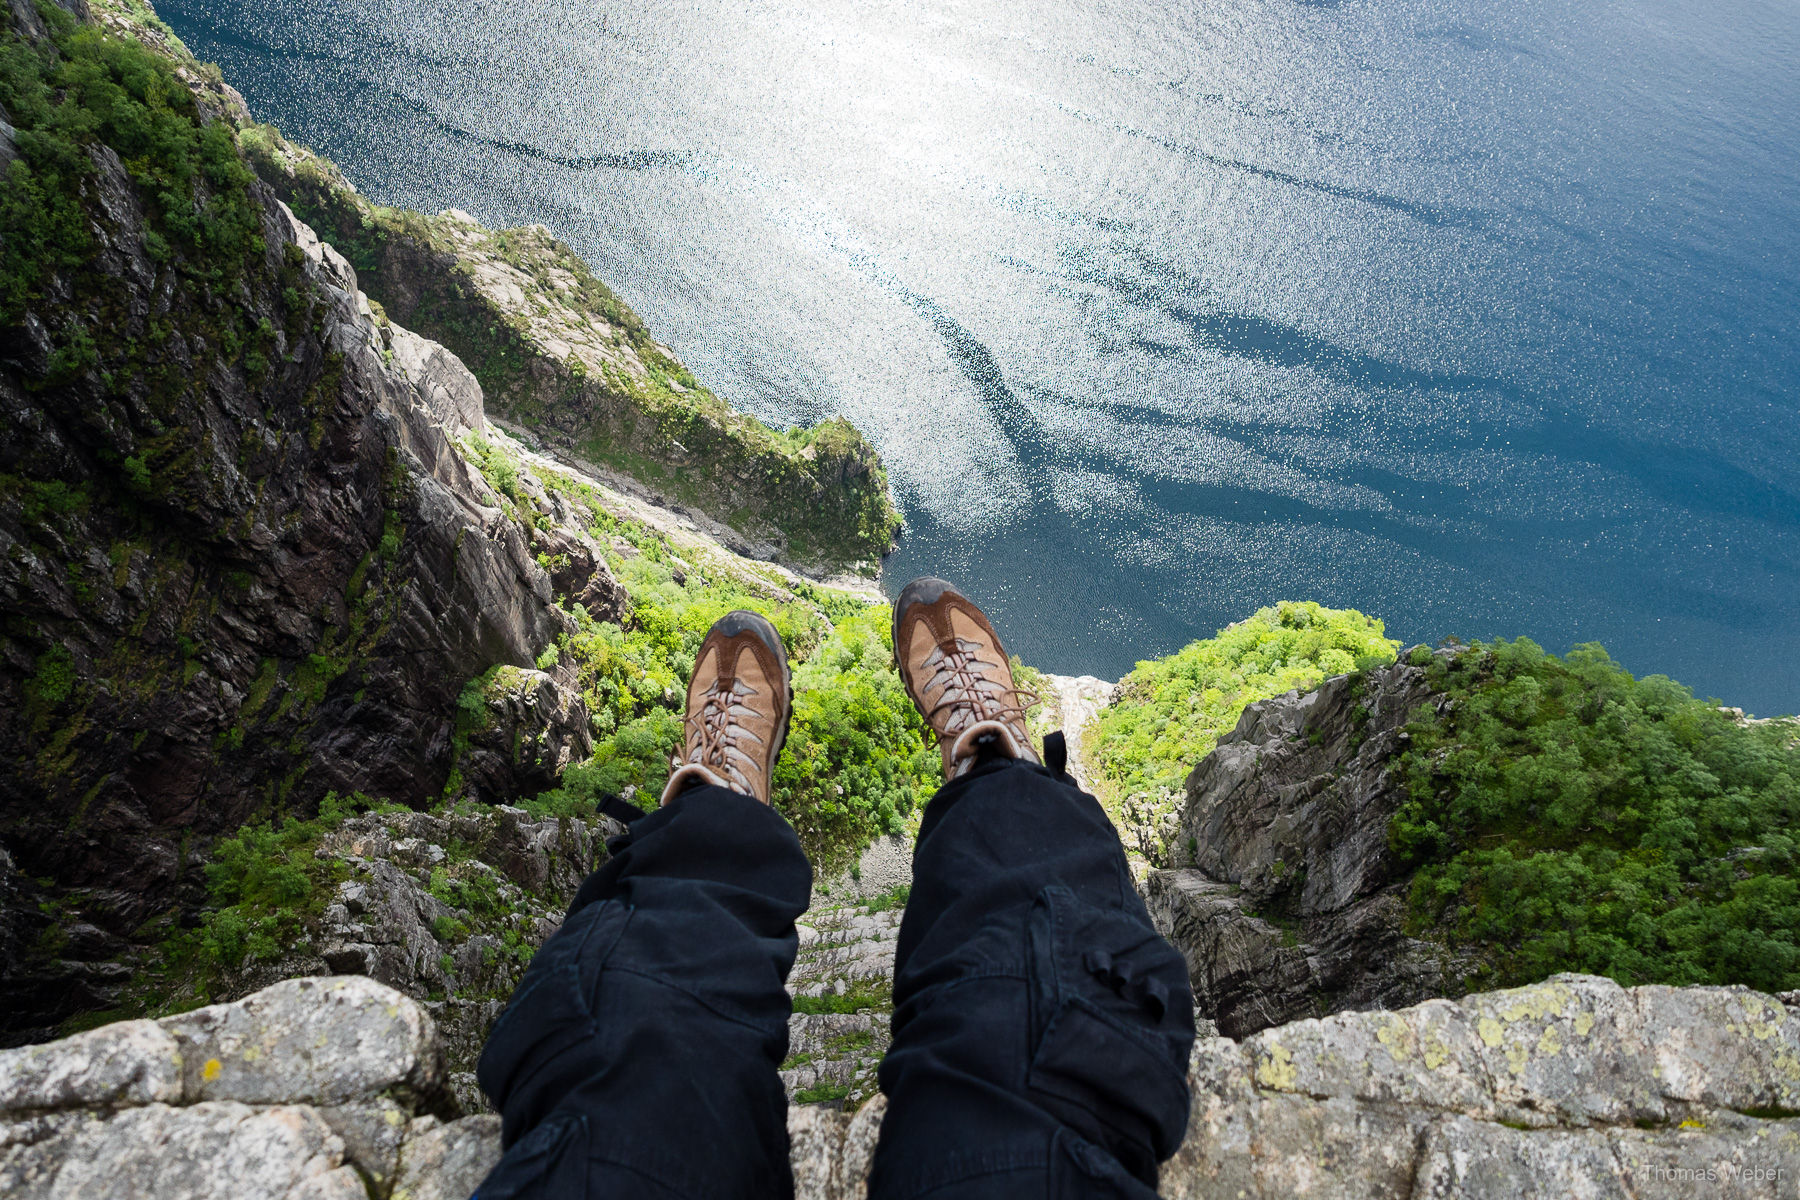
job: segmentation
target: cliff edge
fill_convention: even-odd
[[[1733,1194],[1791,1196],[1800,1172],[1800,1015],[1776,999],[1741,988],[1621,988],[1606,979],[1567,975],[1533,986],[1387,1012],[1357,1012],[1276,1027],[1248,1039],[1202,1038],[1189,1065],[1192,1111],[1183,1147],[1162,1169],[1159,1194],[1185,1200],[1319,1195],[1344,1198],[1642,1197],[1708,1181]],[[124,1022],[59,1042],[0,1052],[0,1190],[24,1200],[184,1194],[196,1200],[432,1200],[470,1195],[500,1155],[498,1117],[457,1117],[434,1021],[419,1004],[368,979],[353,977],[290,980],[239,1001],[160,1020]],[[863,1194],[886,1102],[878,1096],[852,1114],[801,1105],[789,1109],[789,1134],[797,1200],[850,1200]]]

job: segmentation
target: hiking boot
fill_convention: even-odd
[[[925,576],[905,586],[894,606],[893,644],[899,672],[914,703],[938,736],[947,780],[968,772],[983,752],[1039,763],[1026,728],[1026,712],[1039,698],[1018,692],[1002,642],[980,609],[943,580]]]
[[[792,706],[791,676],[782,642],[770,621],[755,613],[738,609],[715,622],[700,647],[687,691],[684,750],[662,794],[663,805],[689,786],[710,782],[769,803],[773,770],[786,737]]]

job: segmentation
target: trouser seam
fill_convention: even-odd
[[[600,986],[604,986],[604,974],[608,972],[632,975],[681,994],[690,998],[720,1018],[763,1035],[770,1033],[768,1028],[752,1019],[723,1010],[719,1006],[691,988],[685,987],[661,975],[642,969],[619,964],[609,964],[603,969]]]

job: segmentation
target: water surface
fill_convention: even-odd
[[[948,574],[984,603],[1014,651],[1047,669],[1111,677],[1283,597],[1370,611],[1407,641],[1527,635],[1554,650],[1599,639],[1635,673],[1663,672],[1761,714],[1800,709],[1800,367],[1795,325],[1800,309],[1800,10],[1780,0],[1473,3],[1093,0],[761,3],[430,0],[165,0],[160,11],[199,56],[218,60],[259,116],[332,157],[373,198],[429,210],[460,206],[493,226],[542,221],[573,245],[717,391],[773,423],[844,413],[884,454],[910,530],[887,570],[891,591],[915,573]]]

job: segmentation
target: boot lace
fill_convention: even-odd
[[[702,765],[727,776],[740,790],[751,791],[754,783],[739,765],[739,761],[760,770],[759,759],[741,747],[740,743],[764,746],[763,739],[740,723],[745,718],[760,718],[766,716],[746,701],[760,693],[741,680],[734,679],[721,689],[721,681],[715,681],[702,694],[700,707],[685,716],[689,763]]]
[[[956,636],[950,644],[938,644],[922,662],[921,667],[932,672],[922,689],[925,695],[942,688],[940,699],[925,716],[928,724],[941,729],[945,737],[952,739],[971,725],[994,719],[1014,727],[1023,738],[1028,711],[1043,702],[1038,694],[1006,685],[986,674],[987,670],[997,669],[1002,665],[980,657],[989,648],[981,643]]]

